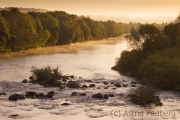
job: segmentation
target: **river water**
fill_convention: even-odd
[[[100,120],[157,120],[165,119],[172,120],[180,120],[180,98],[178,93],[167,91],[159,91],[158,94],[162,100],[163,106],[159,107],[152,105],[145,107],[143,107],[130,103],[126,93],[131,89],[130,84],[132,81],[136,81],[135,79],[121,75],[117,72],[110,69],[115,63],[115,59],[120,56],[120,53],[127,48],[127,44],[124,40],[123,36],[119,37],[106,40],[85,42],[62,46],[50,47],[33,49],[26,51],[17,52],[17,53],[0,54],[0,92],[6,92],[7,95],[0,95],[0,120],[10,120],[14,119],[29,120],[68,120],[72,119],[77,120],[87,120],[91,119]],[[47,66],[58,67],[65,76],[67,74],[92,80],[96,84],[96,88],[92,88],[84,90],[80,89],[74,89],[66,88],[65,90],[61,90],[58,88],[46,88],[38,85],[24,84],[19,82],[27,78],[32,75],[30,71],[32,66],[36,66],[38,68]],[[8,97],[12,94],[16,93],[23,94],[27,91],[33,91],[45,94],[52,90],[56,93],[53,99],[31,99],[19,100],[16,102],[9,101]],[[90,97],[94,94],[99,92],[103,94],[114,94],[115,97],[104,100],[97,100]],[[114,85],[111,82],[123,84],[128,84],[128,87],[123,87],[114,89]],[[71,92],[86,93],[86,96],[71,97]],[[69,103],[69,106],[62,106],[61,103]],[[107,81],[108,85],[102,83]],[[88,85],[90,83],[84,83]],[[97,89],[98,86],[101,89]]]
[[[19,53],[13,53],[9,55],[5,54],[0,54],[0,58],[2,58],[0,61],[0,76],[1,76],[0,80],[5,80],[20,81],[30,76],[31,75],[30,71],[32,66],[35,66],[39,68],[44,67],[48,65],[54,67],[59,67],[63,74],[71,74],[77,76],[81,76],[81,77],[90,79],[93,78],[116,78],[121,76],[116,72],[111,70],[111,68],[115,63],[115,58],[119,56],[122,50],[126,49],[126,45],[127,46],[125,41],[123,41],[123,37],[119,37],[113,39],[98,41],[94,41],[82,43],[78,43],[66,46],[52,47],[35,49],[27,51],[23,51]]]

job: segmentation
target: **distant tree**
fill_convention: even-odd
[[[60,29],[60,33],[61,37],[58,42],[58,44],[68,44],[73,42],[82,41],[84,39],[83,32],[81,29],[79,24],[74,20],[69,17],[70,16],[64,15],[60,15],[58,16],[57,17],[57,18],[60,24],[59,25]]]
[[[41,13],[29,12],[30,15],[34,17],[32,18],[39,19],[42,25],[44,30],[48,30],[51,35],[50,34],[50,39],[48,40],[46,44],[47,46],[50,45],[56,45],[56,43],[57,43],[60,36],[59,35],[59,24],[58,20],[49,14],[47,13]]]
[[[2,15],[0,11],[0,52],[6,51],[7,49],[7,43],[10,38],[10,25],[9,24]]]
[[[39,36],[36,31],[36,27],[33,19],[27,14],[22,13],[17,10],[13,10],[16,8],[12,8],[12,10],[8,11],[2,11],[2,14],[6,19],[9,23],[11,27],[11,38],[13,38],[9,41],[8,46],[14,50],[12,51],[16,51],[30,48],[37,47],[38,47],[39,37]]]
[[[88,25],[87,25],[83,19],[78,19],[76,20],[78,24],[79,24],[81,29],[83,32],[84,38],[85,40],[89,40],[93,38],[92,37],[90,33],[90,29]]]

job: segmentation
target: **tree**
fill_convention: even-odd
[[[78,24],[79,24],[81,29],[83,32],[84,38],[85,40],[89,40],[93,38],[92,37],[90,33],[90,29],[88,25],[87,25],[83,19],[78,19],[76,20]]]
[[[161,50],[167,47],[170,47],[170,41],[167,36],[160,32],[160,30],[158,28],[151,24],[145,24],[143,25],[144,24],[140,25],[139,29],[136,29],[132,28],[130,32],[130,34],[126,35],[126,38],[129,44],[129,47],[132,49],[141,50],[143,51],[145,55],[157,50]]]
[[[9,10],[11,11],[2,11],[2,14],[6,19],[9,23],[11,27],[11,39],[8,44],[8,47],[12,48],[15,51],[22,50],[35,47],[38,47],[39,39],[40,38],[36,31],[36,29],[35,22],[33,18],[27,14],[22,13],[18,10],[14,8],[13,8]]]
[[[174,46],[176,45],[176,39],[180,33],[178,28],[178,24],[180,23],[178,23],[174,22],[176,23],[171,23],[166,26],[165,27],[163,32],[169,37],[171,41],[171,45]]]
[[[46,44],[47,46],[50,45],[50,46],[52,45],[56,45],[56,43],[57,43],[60,36],[59,35],[59,23],[57,19],[52,16],[48,13],[39,13],[29,12],[30,15],[34,17],[32,18],[39,19],[42,25],[44,30],[48,30],[51,35],[50,36],[50,40],[49,38]]]
[[[0,11],[0,52],[6,51],[7,49],[7,43],[10,38],[10,25],[9,24],[2,15]]]

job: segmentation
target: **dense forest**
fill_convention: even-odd
[[[98,40],[106,38],[118,36],[129,32],[131,27],[137,28],[141,23],[135,23],[131,22],[127,24],[123,23],[117,23],[111,20],[105,21],[97,21],[85,16],[78,16],[73,14],[69,14],[63,11],[33,12],[33,8],[28,11],[31,11],[26,13],[20,12],[25,9],[13,8],[8,8],[0,11],[0,52],[18,51],[22,50],[26,50],[32,48],[42,47],[46,46],[61,45],[92,40]],[[165,24],[153,24],[162,29]]]
[[[116,64],[112,69],[116,70],[123,74],[130,76],[132,76],[136,78],[146,85],[148,85],[159,88],[169,90],[175,90],[180,91],[180,15],[179,15],[176,20],[166,25],[163,30],[159,30],[157,27],[152,24],[143,24],[138,27],[140,28],[133,28],[129,31],[131,32],[125,36],[129,46],[129,50],[123,51],[121,54],[120,58],[117,59]]]
[[[116,22],[110,20],[105,22],[93,20],[87,17],[82,16],[78,17],[77,15],[69,14],[63,11],[45,12],[32,12],[24,13],[20,12],[18,8],[12,8],[9,10],[4,10],[0,11],[0,50],[1,52],[8,51],[14,51],[25,50],[31,48],[41,47],[44,46],[61,45],[91,40],[97,40],[105,38],[118,36],[124,33],[121,23],[114,23]]]

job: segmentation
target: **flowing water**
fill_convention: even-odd
[[[0,120],[22,119],[23,120],[72,120],[70,119],[79,120],[86,120],[90,119],[107,120],[156,120],[167,119],[169,120],[180,119],[180,102],[178,93],[167,91],[160,91],[158,94],[162,100],[163,106],[161,107],[157,107],[152,105],[147,107],[143,107],[130,103],[127,97],[127,91],[133,87],[130,87],[130,83],[135,80],[132,78],[121,75],[117,72],[110,69],[115,63],[115,58],[119,57],[121,52],[127,48],[127,44],[124,40],[123,36],[120,37],[98,41],[93,41],[62,46],[50,47],[33,49],[26,51],[20,51],[22,52],[4,54],[0,53],[0,92],[6,92],[7,95],[0,95]],[[84,90],[82,89],[74,89],[66,88],[65,90],[61,90],[58,88],[46,88],[36,85],[19,83],[24,79],[28,79],[31,74],[30,70],[32,66],[36,66],[38,68],[47,66],[58,67],[65,76],[67,74],[92,80],[96,85],[96,87]],[[16,102],[9,101],[8,98],[13,93],[25,94],[26,91],[33,91],[46,94],[48,92],[53,90],[55,93],[53,100],[49,99],[31,99],[19,100]],[[116,96],[105,100],[98,100],[91,97],[94,94],[99,92],[103,94],[113,94]],[[111,82],[124,84],[128,84],[128,87],[115,88]],[[86,93],[86,96],[78,96],[72,97],[71,92]],[[69,106],[62,106],[61,103],[69,103]],[[104,85],[103,82],[108,82],[108,85]],[[96,88],[100,86],[100,90]],[[89,83],[84,83],[88,85]]]

